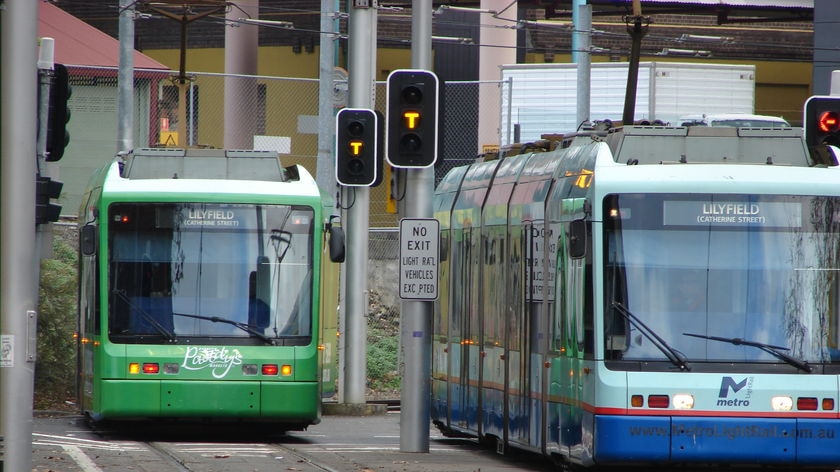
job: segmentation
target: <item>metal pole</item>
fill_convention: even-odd
[[[321,10],[319,64],[319,78],[318,153],[316,171],[316,181],[321,188],[332,195],[336,187],[334,157],[334,142],[335,116],[333,99],[335,86],[333,78],[334,74],[335,60],[336,24],[335,14],[336,10],[335,0],[321,0]]]
[[[37,61],[38,1],[6,1],[0,13],[0,104],[0,122],[2,126],[0,142],[0,209],[2,220],[0,227],[0,336],[0,433],[4,441],[3,471],[32,471],[32,408],[35,360],[37,288],[35,284],[35,196],[37,104]]]
[[[580,24],[581,20],[580,13],[582,12],[581,7],[586,4],[586,0],[572,0],[572,14],[573,32],[571,38],[572,41],[571,46],[571,61],[574,63],[579,63],[581,58],[580,53],[582,46],[581,42],[583,38],[579,35],[583,31]]]
[[[346,404],[364,404],[366,392],[366,317],[368,309],[368,242],[370,189],[366,187],[344,187],[343,205],[347,208],[347,238],[345,292],[344,400]],[[349,70],[349,104],[351,108],[373,108],[376,29],[376,10],[369,0],[350,0],[348,6],[350,17],[348,26],[349,46],[348,62]]]
[[[590,119],[591,79],[591,56],[590,52],[591,42],[591,32],[592,20],[591,5],[581,4],[575,11],[578,13],[575,22],[575,34],[572,36],[576,38],[577,50],[573,45],[573,54],[577,59],[577,84],[578,88],[577,105],[577,115],[576,126],[579,128],[582,124]]]
[[[401,346],[404,365],[401,388],[400,450],[404,452],[429,452],[429,416],[431,361],[431,323],[434,301],[403,301],[401,308]],[[406,191],[405,216],[411,218],[429,218],[433,216],[432,205],[434,190],[434,167],[422,169],[406,169]],[[415,0],[412,5],[412,39],[411,62],[412,68],[431,70],[432,0]]]
[[[253,112],[258,108],[257,80],[252,76],[257,74],[258,68],[257,59],[259,26],[239,23],[237,27],[225,26],[225,72],[224,87],[224,147],[228,149],[252,149],[254,132],[257,124],[257,114]],[[229,9],[226,14],[226,19],[234,21],[244,16],[259,18],[259,0],[238,0],[237,7]]]
[[[134,129],[134,32],[135,0],[120,0],[119,29],[119,60],[118,83],[118,105],[117,152],[127,152],[133,149],[134,145],[133,133]]]

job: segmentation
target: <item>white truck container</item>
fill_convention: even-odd
[[[678,119],[685,115],[731,113],[754,113],[755,81],[755,65],[709,64],[666,62],[640,62],[639,67],[634,120],[659,120],[670,125],[679,125]],[[562,64],[525,64],[505,65],[501,66],[502,90],[500,129],[500,144],[511,144],[514,139],[514,125],[519,124],[520,142],[530,142],[547,133],[566,133],[576,130],[580,124],[576,122],[578,90],[577,64],[566,63]],[[620,122],[623,114],[629,63],[591,63],[590,84],[590,121],[607,119]]]

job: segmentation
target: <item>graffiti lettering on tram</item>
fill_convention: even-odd
[[[182,365],[183,368],[194,371],[205,369],[212,369],[212,374],[214,378],[224,378],[230,371],[233,366],[242,364],[242,355],[238,349],[230,349],[226,347],[188,347]]]

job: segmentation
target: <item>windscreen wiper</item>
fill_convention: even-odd
[[[793,366],[799,369],[809,373],[813,372],[813,367],[806,362],[786,354],[781,351],[786,351],[790,348],[752,341],[746,340],[739,338],[732,338],[713,336],[691,333],[683,333],[683,335],[704,339],[729,343],[737,346],[742,345],[756,347]]]
[[[216,316],[208,316],[189,314],[177,313],[173,313],[173,315],[215,322],[230,324],[259,338],[269,345],[276,345],[275,339],[273,339],[258,331],[253,327],[251,325],[233,320]]]
[[[163,325],[147,312],[133,303],[127,295],[125,295],[124,290],[115,289],[111,292],[119,297],[133,309],[140,314],[143,320],[147,322],[169,341],[174,343],[176,340],[176,336],[174,332]]]
[[[682,371],[690,371],[691,369],[685,356],[677,350],[670,346],[668,343],[628,310],[623,304],[613,301],[612,305],[616,310],[620,314],[630,323],[633,325],[646,337],[675,365]]]

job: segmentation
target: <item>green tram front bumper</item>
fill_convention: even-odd
[[[110,380],[102,380],[96,411],[91,413],[94,420],[144,418],[178,418],[276,421],[280,422],[314,424],[320,420],[320,398],[317,382],[207,381]]]

